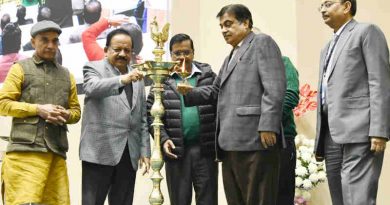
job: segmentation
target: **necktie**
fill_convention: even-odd
[[[330,44],[330,50],[327,55],[326,58],[323,70],[323,78],[320,92],[321,94],[321,102],[323,105],[326,104],[326,100],[325,98],[327,86],[327,69],[334,50],[336,45],[339,38],[339,37],[340,36],[335,34]]]
[[[235,49],[233,48],[230,53],[229,56],[228,60],[228,64],[223,68],[222,73],[222,79],[223,79],[225,78],[227,74],[228,66],[230,65],[233,55]]]
[[[130,84],[129,84],[125,86],[124,87],[124,88],[128,102],[129,102],[129,106],[132,107],[132,103],[133,91],[133,87],[131,82]]]
[[[229,62],[228,64],[229,66],[232,60],[236,54],[239,48],[239,46],[235,46],[237,47],[233,48],[229,56]]]
[[[339,38],[339,35],[336,35],[336,33],[332,40],[330,45],[331,47],[331,49],[329,53],[326,57],[326,59],[324,67],[324,74],[325,74],[330,61],[332,55],[336,45]]]
[[[233,48],[230,53],[229,56],[228,64],[230,64],[230,62],[232,58],[234,50],[234,48]]]

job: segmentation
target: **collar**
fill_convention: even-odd
[[[241,47],[241,45],[242,45],[245,38],[242,40],[241,40],[237,46],[237,47]]]
[[[352,19],[351,19],[348,21],[344,24],[343,24],[342,28],[341,26],[339,30],[338,28],[338,31],[335,33],[333,34],[339,36],[342,32],[346,26],[346,25],[352,21]]]
[[[123,75],[118,68],[112,65],[113,68],[121,75]],[[127,68],[127,73],[124,74],[126,74],[130,73],[131,70],[130,69],[131,66],[128,65]]]
[[[242,46],[242,44],[249,42],[253,39],[253,36],[256,35],[252,32],[254,31],[250,31],[237,45],[236,47],[233,47],[233,51],[238,50],[238,48]]]
[[[237,46],[232,49],[235,50],[236,50],[241,47],[246,37],[245,37],[236,45]]]
[[[197,73],[201,74],[202,72],[193,62],[192,65],[192,70],[191,75],[187,78],[190,78]]]
[[[32,57],[34,63],[38,65],[40,64],[49,63],[49,62],[53,64],[54,66],[54,67],[58,68],[60,66],[56,61],[55,59],[51,61],[46,61],[44,60],[34,53]]]
[[[192,77],[197,73],[201,74],[202,72],[193,62],[192,64],[192,69],[191,74],[186,78],[190,78]],[[171,76],[175,75],[175,74],[180,76],[177,72],[173,72],[172,74],[171,72]]]
[[[116,74],[122,75],[122,74],[119,69],[110,63],[107,57],[104,58],[104,60],[107,67],[108,65],[108,67],[116,72],[118,73]],[[127,66],[127,73],[129,73],[132,69],[132,67],[129,63]]]

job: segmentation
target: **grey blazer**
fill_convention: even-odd
[[[140,156],[150,157],[150,138],[148,132],[145,91],[143,81],[138,81],[133,83],[133,92],[132,107],[130,107],[125,94],[119,80],[120,73],[106,60],[90,62],[85,65],[83,69],[84,75],[84,89],[86,94],[84,104],[84,108],[82,120],[80,150],[80,160],[103,165],[115,165],[119,162],[127,143],[128,144],[131,161],[134,169],[136,170]]]
[[[369,142],[369,136],[373,136],[382,137],[388,139],[389,135],[390,113],[390,76],[389,53],[385,37],[381,30],[376,25],[359,23],[352,19],[346,26],[340,35],[334,55],[331,69],[331,73],[328,80],[326,101],[328,106],[328,120],[330,133],[334,141],[340,144]],[[317,132],[316,136],[315,151],[318,156],[322,156],[322,140],[325,135],[321,131],[321,112],[322,106],[319,102],[317,110]],[[320,59],[320,71],[319,90],[322,83],[323,68],[325,63],[325,57],[330,43],[328,43],[322,51]],[[317,101],[321,102],[319,94]]]
[[[245,38],[229,64],[229,56],[225,59],[218,75],[212,86],[205,86],[194,88],[192,92],[188,93],[185,98],[186,104],[205,104],[210,101],[217,100],[217,134],[218,144],[221,149],[227,151],[251,151],[264,149],[261,144],[259,137],[259,131],[272,131],[280,135],[281,131],[282,105],[286,87],[285,70],[280,51],[277,45],[270,36],[263,34],[256,35],[251,31]]]

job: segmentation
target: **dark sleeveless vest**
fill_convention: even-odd
[[[30,58],[17,62],[21,65],[24,72],[24,80],[21,93],[20,102],[25,102],[31,104],[49,104],[60,105],[67,109],[69,108],[68,102],[71,88],[70,75],[68,70],[57,63],[34,60],[35,55],[33,58]],[[66,153],[68,150],[67,129],[67,125],[57,126],[50,123],[46,123],[44,119],[38,116],[31,116],[33,117],[19,118],[13,118],[10,140],[7,148],[7,152],[18,151],[31,151],[44,152],[51,151],[66,158]]]

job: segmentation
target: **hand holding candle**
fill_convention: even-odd
[[[183,81],[183,83],[187,84],[189,85],[186,78],[188,77],[190,73],[186,70],[186,62],[185,57],[184,59],[181,66],[179,75],[180,75]]]
[[[180,82],[177,84],[177,88],[178,92],[184,95],[188,93],[188,92],[192,90],[192,86],[189,83],[187,79],[187,78],[190,74],[191,73],[187,71],[185,67],[185,57],[182,63],[181,70],[182,71],[178,74],[181,76],[182,80],[182,82]]]
[[[186,72],[185,71],[185,57],[182,63],[181,70],[182,73]]]

